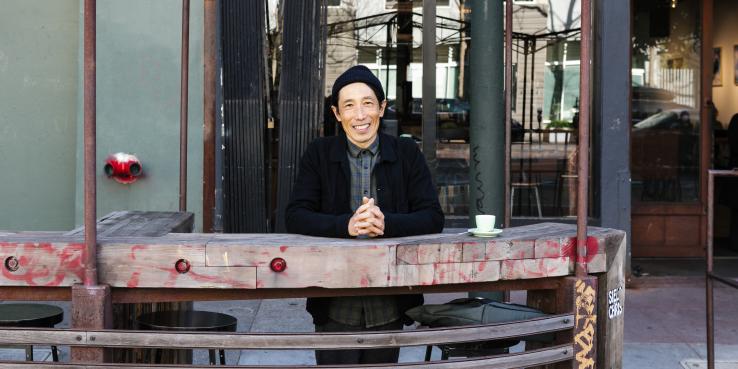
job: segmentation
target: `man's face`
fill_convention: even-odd
[[[336,118],[341,124],[346,135],[349,141],[361,148],[366,148],[370,146],[376,138],[381,118],[384,112],[386,101],[379,102],[374,92],[367,84],[361,82],[357,82],[345,86],[340,90],[338,100],[338,106],[333,106],[332,109]]]

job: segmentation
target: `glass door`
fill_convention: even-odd
[[[702,2],[697,0],[636,0],[634,4],[632,57],[631,154],[633,256],[668,256],[681,257],[702,255],[704,238],[704,190],[705,154],[703,107],[704,90],[702,67],[703,53]]]

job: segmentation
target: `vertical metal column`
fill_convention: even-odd
[[[706,248],[706,274],[705,278],[706,286],[706,317],[707,361],[708,369],[714,369],[715,366],[714,361],[714,300],[713,293],[714,285],[711,276],[713,272],[713,236],[714,217],[713,213],[714,209],[714,188],[715,170],[710,170],[708,176],[708,194]]]
[[[85,0],[84,5],[84,134],[83,140],[84,144],[84,234],[86,249],[84,260],[85,269],[84,286],[96,286],[98,282],[97,272],[96,215],[96,91],[96,0]]]
[[[578,146],[578,170],[577,217],[577,255],[575,268],[577,277],[584,277],[587,273],[587,234],[588,200],[589,162],[589,142],[590,108],[591,44],[592,27],[591,22],[591,0],[581,0],[581,47],[580,70],[580,108]]]
[[[423,153],[427,161],[434,184],[436,181],[436,170],[437,166],[436,153],[436,42],[436,0],[425,0],[423,3],[423,42],[422,46],[423,64],[422,99],[423,106],[422,111],[422,145]]]
[[[512,1],[505,1],[505,40],[504,44],[505,48],[505,110],[505,151],[504,170],[505,174],[504,195],[504,227],[509,227],[511,220],[511,204],[510,200],[511,180],[511,139],[512,117],[512,28],[513,22],[512,11],[513,13]]]
[[[630,73],[630,54],[622,51],[631,49],[631,3],[625,2],[601,1],[593,4],[594,22],[597,26],[598,39],[594,46],[594,59],[599,67],[593,70],[593,80],[592,141],[593,179],[592,186],[594,190],[596,202],[591,205],[595,218],[599,218],[601,227],[617,229],[625,231],[628,238],[625,272],[630,275],[631,232],[630,135],[630,124],[626,124],[630,119],[631,84]]]
[[[188,68],[189,62],[188,58],[189,52],[189,24],[190,0],[182,0],[181,61],[180,109],[180,123],[179,182],[179,211],[186,211],[187,183],[187,167],[188,107]]]
[[[474,45],[470,57],[470,67],[474,74],[470,84],[471,121],[470,130],[470,224],[476,214],[494,214],[503,219],[505,208],[505,126],[504,94],[503,73],[503,11],[502,2],[498,0],[477,0],[472,3],[472,17],[471,35]]]
[[[397,22],[396,41],[396,92],[395,105],[399,123],[404,123],[411,110],[412,94],[412,90],[410,85],[407,81],[407,71],[408,67],[412,61],[412,49],[413,41],[412,0],[397,0],[397,14],[396,18]]]
[[[202,169],[203,177],[202,224],[202,231],[208,233],[213,232],[213,222],[216,185],[215,166],[216,147],[215,143],[216,127],[216,78],[217,63],[216,36],[217,8],[216,0],[203,0],[203,57],[204,61],[203,76],[203,159],[204,164]]]

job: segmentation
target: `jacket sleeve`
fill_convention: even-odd
[[[401,214],[397,213],[385,213],[385,230],[384,237],[397,237],[437,233],[442,232],[444,224],[444,216],[438,200],[437,192],[431,178],[430,172],[424,157],[414,142],[409,145],[401,142],[397,145],[408,163],[403,163],[405,174],[404,182],[408,201],[408,213]]]
[[[287,232],[306,235],[326,237],[348,238],[348,224],[351,214],[334,215],[320,212],[321,196],[321,187],[320,154],[318,142],[314,141],[307,148],[301,159],[298,173],[285,214]]]

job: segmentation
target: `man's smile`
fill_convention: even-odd
[[[365,124],[357,125],[353,125],[353,128],[360,133],[365,133],[369,131],[369,126],[370,128],[371,123],[367,123]]]

